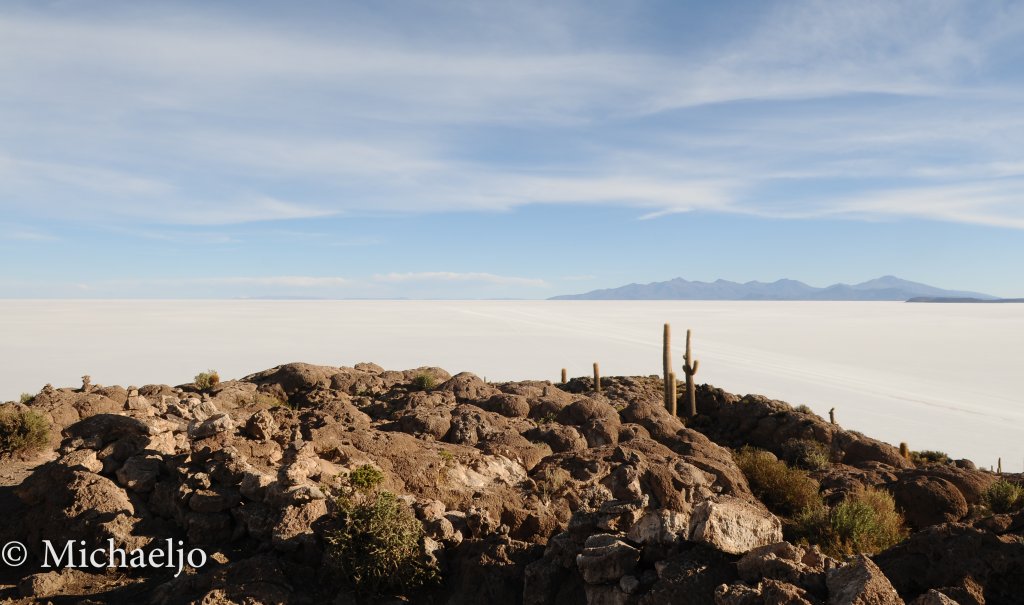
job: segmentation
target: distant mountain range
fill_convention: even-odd
[[[813,287],[797,280],[783,279],[769,283],[754,281],[739,283],[720,279],[714,282],[687,281],[681,278],[645,284],[631,284],[616,288],[596,290],[587,293],[555,296],[550,300],[751,300],[864,301],[907,301],[914,298],[996,300],[994,296],[976,292],[947,290],[890,276],[886,276],[854,285],[839,283],[823,288]]]

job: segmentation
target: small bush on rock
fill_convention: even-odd
[[[12,405],[0,406],[0,453],[18,453],[30,451],[44,447],[49,441],[50,429],[49,422],[45,416],[33,410],[19,409]]]
[[[821,501],[818,482],[807,476],[806,471],[789,467],[769,452],[747,447],[735,455],[736,463],[747,479],[754,494],[771,510],[777,514],[788,516],[795,515],[808,508],[820,505]]]
[[[870,488],[866,488],[853,493],[831,509],[824,505],[809,507],[796,516],[794,525],[790,528],[796,539],[819,545],[826,553],[838,557],[854,554],[876,554],[900,542],[906,535],[902,517],[896,509],[892,496],[886,492]]]
[[[809,439],[790,439],[782,444],[782,449],[784,458],[788,464],[808,470],[825,470],[831,465],[829,448],[822,443]]]
[[[194,381],[195,386],[202,390],[206,390],[220,383],[220,376],[216,370],[211,369],[205,372],[201,372],[195,376]]]
[[[384,476],[382,472],[373,466],[367,464],[359,467],[351,472],[348,479],[349,485],[354,489],[360,492],[368,493],[376,489],[384,481]]]
[[[416,389],[422,391],[427,391],[431,390],[437,386],[437,382],[433,375],[426,374],[419,374],[412,379],[412,386]]]
[[[26,405],[30,403],[35,397],[35,396],[29,393],[22,393],[20,396],[20,404]]]
[[[1021,509],[1024,505],[1024,490],[1021,486],[1004,479],[1000,479],[991,485],[985,492],[985,502],[994,513],[1009,513]]]
[[[911,452],[911,461],[916,465],[929,464],[951,464],[951,460],[945,452],[938,451],[924,450]]]
[[[440,582],[440,573],[435,559],[424,552],[424,529],[409,506],[392,493],[375,489],[384,480],[380,471],[368,465],[364,465],[350,474],[347,486],[343,488],[335,503],[336,509],[329,518],[330,528],[325,533],[325,566],[342,581],[352,587],[357,594],[374,595],[386,593],[406,594]]]

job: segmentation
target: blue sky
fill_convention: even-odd
[[[12,0],[0,8],[0,297],[230,297],[245,296],[533,298],[675,277],[737,280],[794,278],[819,286],[892,274],[945,287],[1024,296],[1024,4],[1007,2],[469,2],[149,2]]]

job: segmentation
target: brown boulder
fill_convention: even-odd
[[[513,418],[525,418],[529,415],[531,408],[525,396],[505,393],[500,393],[493,396],[486,401],[480,404],[480,408]]]
[[[501,393],[496,388],[486,383],[477,376],[469,372],[462,372],[452,377],[440,385],[437,389],[452,392],[459,402],[477,402],[486,400],[495,395]]]
[[[932,525],[960,520],[968,513],[967,503],[961,492],[950,482],[937,477],[909,476],[887,487],[892,493],[897,506],[901,509],[908,524],[916,530]]]

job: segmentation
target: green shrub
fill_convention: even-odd
[[[373,491],[384,481],[384,474],[378,469],[369,464],[365,464],[352,471],[349,476],[348,480],[351,487],[360,492],[367,493]]]
[[[328,518],[329,528],[325,532],[326,543],[324,565],[342,581],[350,586],[359,594],[408,593],[440,582],[440,574],[436,561],[423,552],[424,531],[410,507],[393,494],[386,491],[376,491],[375,486],[383,480],[383,474],[367,465],[351,472],[348,488],[336,499],[336,509]]]
[[[436,387],[437,383],[435,377],[429,374],[419,374],[412,379],[412,386],[416,389],[422,391],[428,391]]]
[[[911,452],[911,460],[915,465],[928,464],[950,464],[951,460],[946,453],[939,451],[924,450],[922,451],[915,451]]]
[[[852,554],[875,554],[895,545],[905,537],[906,531],[903,525],[903,518],[896,509],[892,496],[886,492],[870,488],[866,488],[853,493],[831,509],[824,505],[809,507],[796,516],[790,528],[794,538],[819,545],[826,553],[836,557],[841,557]]]
[[[821,501],[818,482],[807,476],[806,471],[789,467],[768,451],[746,447],[735,455],[736,463],[747,479],[754,494],[771,510],[777,514],[788,516],[794,515],[810,507],[820,505]]]
[[[830,467],[830,449],[825,445],[812,439],[789,439],[782,444],[783,457],[788,464],[808,470],[823,470]]]
[[[1000,479],[992,484],[986,491],[984,497],[985,502],[994,513],[1009,513],[1021,509],[1024,505],[1024,490],[1021,486],[1004,479]]]
[[[220,380],[219,373],[215,370],[211,369],[205,372],[201,372],[195,376],[194,381],[195,386],[200,389],[205,390],[219,384]]]
[[[29,393],[22,393],[20,396],[20,403],[24,405],[29,404],[33,399],[34,401],[35,396]]]
[[[0,453],[16,453],[27,452],[41,448],[49,444],[50,428],[48,419],[42,414],[33,410],[19,409],[12,405],[0,406]]]
[[[795,407],[794,410],[797,412],[808,414],[814,414],[813,410],[809,406],[802,404]]]

